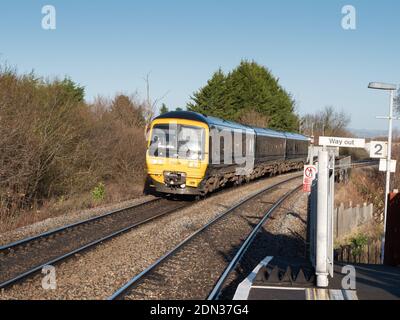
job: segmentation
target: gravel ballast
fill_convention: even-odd
[[[301,179],[297,179],[256,196],[228,213],[201,232],[184,245],[174,254],[146,276],[138,286],[128,291],[124,298],[129,300],[146,299],[173,300],[191,299],[200,300],[206,299],[220,276],[252,230],[276,201],[299,185]]]
[[[282,206],[267,220],[243,257],[234,272],[228,277],[221,295],[221,299],[232,299],[237,287],[254,269],[264,258],[268,256],[302,258],[306,257],[307,226],[308,212],[308,194],[300,191],[286,200]]]
[[[37,275],[0,293],[0,299],[106,299],[117,289],[185,238],[222,212],[245,197],[260,189],[284,180],[293,175],[285,175],[262,180],[217,194],[188,208],[140,227],[82,254],[76,256],[56,266],[57,290],[44,290],[41,285],[43,275]]]
[[[97,207],[96,208],[79,211],[58,216],[53,218],[49,218],[42,221],[7,232],[3,233],[0,233],[0,246],[14,242],[46,232],[55,229],[84,220],[94,217],[100,216],[109,212],[112,211],[136,205],[138,205],[156,198],[152,196],[143,196],[138,198],[121,202],[116,204]]]

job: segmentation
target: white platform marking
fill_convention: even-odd
[[[233,298],[233,300],[247,300],[253,282],[257,274],[261,268],[266,266],[271,262],[273,258],[272,256],[268,256],[263,260],[260,263],[249,275],[246,279],[241,282],[238,287]]]

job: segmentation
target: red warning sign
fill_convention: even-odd
[[[311,188],[312,184],[316,177],[317,173],[317,167],[312,165],[309,165],[304,167],[303,186],[303,191],[306,192],[311,192]]]

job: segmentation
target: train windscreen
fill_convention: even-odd
[[[192,160],[200,160],[204,159],[205,129],[200,127],[176,124],[158,124],[153,127],[151,140],[149,150],[149,155],[154,157],[173,158]]]

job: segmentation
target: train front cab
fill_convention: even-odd
[[[209,128],[207,124],[202,122],[184,119],[165,119],[163,118],[154,120],[150,129],[150,138],[148,142],[146,157],[147,173],[150,180],[150,187],[156,191],[166,194],[191,195],[202,195],[202,182],[205,176],[208,165],[209,157]]]

